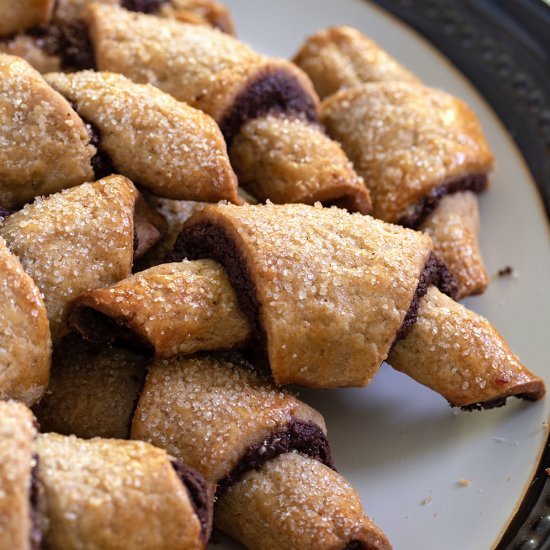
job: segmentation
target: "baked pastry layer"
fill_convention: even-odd
[[[134,229],[133,219],[137,190],[129,180],[121,176],[111,176],[92,184],[86,184],[40,199],[8,217],[0,228],[0,234],[43,294],[53,340],[57,340],[68,331],[66,323],[70,302],[83,291],[102,286],[107,286],[130,275],[133,261]]]
[[[234,207],[230,205],[208,206],[193,216],[186,224],[176,244],[176,251],[182,257],[194,258],[209,257],[222,263],[237,291],[242,308],[249,318],[260,346],[264,346],[275,381],[280,384],[295,382],[314,387],[367,385],[385,358],[404,320],[431,250],[431,240],[422,234],[383,223],[368,216],[351,215],[342,210],[300,205],[270,205]]]
[[[4,208],[20,207],[39,195],[52,193],[94,179],[91,161],[97,150],[90,144],[90,136],[84,123],[65,99],[48,85],[40,74],[22,59],[0,53],[0,138],[3,144],[0,150],[0,202]]]
[[[4,240],[0,236],[0,399],[17,399],[30,406],[39,400],[45,391],[50,374],[51,337],[46,309],[39,290],[30,276],[26,274],[18,259],[9,251]]]

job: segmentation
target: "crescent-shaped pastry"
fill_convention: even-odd
[[[230,156],[233,167],[239,175],[239,183],[261,202],[268,200],[278,204],[293,203],[313,204],[318,201],[324,204],[335,204],[351,211],[366,213],[371,210],[371,201],[365,182],[356,173],[351,163],[338,143],[328,138],[317,124],[307,123],[300,119],[274,115],[267,115],[253,120],[246,123],[232,141]]]
[[[132,437],[152,442],[192,465],[210,481],[217,484],[216,527],[222,527],[250,548],[292,549],[304,544],[304,548],[339,549],[354,547],[372,549],[391,549],[383,534],[364,513],[357,494],[341,476],[334,472],[323,419],[320,414],[291,395],[266,382],[236,355],[181,358],[156,362],[151,367],[138,403],[132,429]],[[252,494],[257,490],[259,500],[264,492],[267,497],[257,510],[258,501]],[[295,510],[293,504],[300,505],[302,510]]]
[[[432,248],[431,240],[422,234],[357,214],[351,215],[342,209],[294,205],[243,206],[220,205],[206,207],[188,220],[176,244],[176,254],[192,259],[210,256],[224,266],[238,294],[241,307],[251,321],[259,346],[265,350],[275,380],[279,385],[293,382],[315,387],[361,386],[368,384],[386,357],[405,320]]]
[[[41,534],[36,506],[37,489],[36,482],[36,462],[34,445],[36,437],[36,426],[32,413],[22,404],[14,401],[0,402],[0,549],[30,550],[40,548]]]
[[[434,211],[430,213],[418,228],[430,236],[434,244],[434,252],[445,264],[457,281],[457,299],[474,294],[478,294],[484,291],[488,285],[489,278],[482,259],[478,243],[479,221],[479,213],[477,197],[472,191],[464,191],[449,194],[443,197]]]
[[[208,113],[218,122],[228,144],[239,179],[260,200],[268,199],[278,203],[291,200],[312,203],[319,199],[328,202],[341,201],[352,209],[366,213],[370,208],[368,190],[353,169],[339,146],[328,139],[317,125],[308,124],[317,121],[318,99],[307,76],[290,62],[259,55],[243,43],[216,30],[129,12],[112,6],[92,5],[85,12],[97,69],[121,73],[137,82],[151,83],[181,100]],[[300,152],[292,148],[289,143],[299,144]],[[321,152],[329,155],[328,159],[322,156]],[[232,143],[238,135],[238,143]]]
[[[459,406],[466,409],[490,408],[504,404],[508,396],[514,396],[530,400],[541,399],[545,394],[544,382],[524,367],[494,327],[485,319],[444,295],[432,287],[420,301],[417,320],[406,337],[394,345],[387,360],[395,368],[444,396],[452,406]]]
[[[0,53],[0,137],[2,144],[0,151],[0,202],[4,208],[18,208],[38,195],[48,194],[82,183],[93,178],[92,160],[96,152],[85,124],[64,98],[50,87],[39,73],[23,60]]]
[[[34,27],[47,23],[51,15],[56,0],[0,0],[0,12],[2,16],[0,20],[0,37],[10,35]]]
[[[237,196],[237,181],[230,164],[224,139],[217,125],[208,115],[181,102],[152,86],[136,84],[123,76],[117,74],[87,71],[73,74],[52,74],[45,76],[48,83],[68,100],[83,119],[92,124],[99,134],[98,148],[107,155],[116,172],[123,174],[154,194],[173,199],[212,202],[223,200],[240,202]]]
[[[8,217],[0,228],[0,233],[13,253],[18,257],[25,270],[33,279],[44,296],[53,340],[57,340],[67,332],[66,322],[69,304],[76,296],[89,289],[112,284],[129,276],[132,268],[134,243],[134,206],[138,193],[133,184],[123,176],[111,176],[92,184],[84,184],[36,201]]]
[[[99,343],[116,343],[144,353],[153,353],[161,358],[207,350],[229,349],[243,346],[250,337],[250,326],[248,320],[240,308],[236,293],[222,267],[211,260],[162,264],[136,274],[108,288],[91,290],[82,294],[74,301],[69,322],[89,341]]]
[[[106,550],[129,548],[205,550],[211,528],[212,506],[212,489],[197,472],[172,458],[164,451],[142,442],[95,438],[87,441],[55,434],[37,434],[32,413],[22,405],[15,402],[0,402],[0,543],[2,548],[27,549],[45,547],[54,550],[75,550],[83,548],[100,548]]]
[[[17,258],[9,251],[4,240],[0,236],[0,399],[17,399],[30,406],[39,400],[45,391],[50,375],[51,340],[48,320],[45,306],[39,290],[32,279],[25,272]]]
[[[357,30],[348,26],[338,26],[322,30],[309,37],[295,56],[293,60],[311,79],[319,96],[323,99],[341,90],[355,87],[368,82],[397,81],[415,83],[420,83],[416,77],[373,41]]]
[[[108,439],[81,440],[56,434],[39,435],[36,446],[39,458],[38,476],[44,490],[39,503],[40,514],[44,519],[44,541],[48,548],[68,550],[86,547],[107,549],[124,548],[203,550],[210,535],[208,503],[211,509],[208,487],[195,472],[173,461],[164,451],[143,443]],[[197,502],[193,503],[193,495],[197,495]]]
[[[85,341],[78,335],[73,333],[66,336],[54,346],[52,361],[52,371],[47,393],[33,410],[43,431],[75,436],[86,439],[96,437],[124,439],[128,438],[136,400],[144,381],[147,359],[124,349],[93,345]]]
[[[223,264],[237,292],[242,309],[249,318],[260,350],[264,349],[276,383],[296,382],[313,387],[366,385],[386,358],[420,382],[434,388],[456,406],[487,406],[510,395],[539,400],[545,393],[544,381],[525,368],[492,326],[484,319],[443,295],[433,284],[451,295],[453,290],[448,274],[430,253],[430,240],[419,233],[392,226],[366,216],[352,215],[338,209],[326,209],[297,205],[241,206],[219,205],[206,207],[187,222],[176,244],[176,253],[191,258],[211,257]],[[457,383],[468,391],[466,397],[455,398]],[[428,306],[433,300],[446,303],[430,310]],[[448,370],[454,367],[458,378],[448,377]],[[486,391],[475,393],[474,383]]]
[[[487,175],[493,166],[493,159],[477,118],[464,102],[442,91],[427,87],[399,82],[384,82],[367,84],[337,93],[323,102],[322,119],[330,135],[340,142],[358,172],[369,186],[373,203],[373,216],[389,222],[398,222],[410,227],[418,227],[445,194],[463,190],[479,191],[486,186]]]

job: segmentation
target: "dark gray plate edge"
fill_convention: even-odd
[[[550,70],[550,8],[539,0],[369,0],[382,7],[419,32],[445,54],[482,94],[507,128],[521,152],[533,176],[549,218],[550,214]],[[516,513],[510,522],[495,550],[550,550],[550,479],[546,471],[550,464],[550,437],[546,444],[536,472]]]

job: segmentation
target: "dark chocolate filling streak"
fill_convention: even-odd
[[[213,491],[212,487],[206,481],[197,471],[178,460],[173,460],[172,465],[176,473],[187,490],[195,512],[201,524],[201,539],[206,544],[210,537],[212,529]]]
[[[32,550],[40,550],[43,548],[42,543],[42,533],[40,523],[40,517],[38,511],[39,487],[39,479],[38,475],[39,463],[39,459],[38,455],[33,455],[34,464],[31,470],[30,489],[29,500],[30,498],[30,517],[31,521],[30,542],[30,546]]]
[[[256,287],[248,268],[234,242],[222,226],[215,226],[208,222],[202,222],[183,229],[176,241],[170,261],[180,261],[184,258],[193,259],[211,258],[223,265],[237,293],[241,308],[252,324],[257,346],[263,351],[259,358],[261,362],[267,361],[267,337],[263,326],[261,306],[257,298]],[[415,293],[403,322],[396,336],[394,343],[405,337],[416,321],[421,298],[426,294],[429,286],[433,284],[446,294],[452,297],[456,296],[456,281],[443,262],[431,253],[422,272]]]
[[[0,207],[0,218],[6,218],[14,212],[11,211],[6,209],[1,206]]]
[[[264,440],[247,448],[236,465],[231,472],[217,483],[216,497],[219,497],[248,472],[252,470],[259,470],[264,464],[280,455],[294,451],[312,458],[335,470],[328,440],[320,427],[313,423],[293,418],[289,423],[268,435]]]
[[[162,5],[167,3],[169,0],[123,0],[121,6],[126,9],[130,11],[139,12],[147,14],[152,14],[156,13],[160,9]]]
[[[282,70],[267,72],[259,76],[248,84],[244,90],[237,96],[229,111],[223,118],[220,124],[221,130],[229,147],[233,139],[245,123],[268,113],[281,113],[300,116],[311,122],[319,122],[315,103],[309,94],[304,89],[296,77]]]
[[[398,225],[414,229],[418,228],[425,220],[436,208],[441,200],[446,195],[462,191],[471,191],[477,193],[484,191],[487,187],[488,181],[486,174],[473,174],[438,186],[429,191],[424,197],[413,206],[413,210],[398,221]]]

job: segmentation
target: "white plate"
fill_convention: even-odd
[[[510,398],[506,407],[490,411],[467,413],[455,411],[439,396],[385,365],[367,389],[305,392],[301,395],[325,415],[337,468],[358,489],[368,514],[381,526],[397,550],[485,550],[495,545],[519,505],[536,467],[547,435],[545,424],[549,415],[548,400],[532,404]],[[534,183],[514,143],[483,98],[443,56],[416,33],[372,4],[359,0],[225,0],[235,16],[239,37],[266,54],[291,57],[307,35],[332,24],[349,24],[359,28],[416,73],[427,84],[440,87],[466,100],[477,111],[499,165],[491,178],[493,187],[481,197],[481,248],[490,274],[510,264],[519,276],[494,279],[485,295],[467,300],[467,306],[487,317],[501,332],[529,369],[544,377],[550,387],[550,236],[548,224]],[[211,546],[219,550],[240,547],[230,542]],[[462,478],[472,481],[467,488],[458,483]]]

